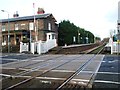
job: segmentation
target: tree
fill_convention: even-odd
[[[93,43],[94,41],[94,36],[91,32],[87,31],[83,28],[78,27],[75,25],[73,24],[75,23],[71,23],[68,19],[67,21],[65,20],[64,20],[59,23],[58,32],[58,45],[62,46],[61,45],[64,46],[62,45],[68,44],[66,45],[74,44],[78,44],[82,43],[80,44],[87,43],[87,39],[85,38],[88,38],[88,43]],[[75,41],[74,43],[73,37],[75,37]]]
[[[63,20],[60,24],[59,22],[58,33],[58,43],[59,45],[63,45],[67,44],[68,45],[73,43],[73,37],[75,36],[76,37],[77,32],[77,28],[73,23],[69,23],[71,22],[67,20],[68,21]]]

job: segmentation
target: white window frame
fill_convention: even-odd
[[[51,30],[51,23],[48,23],[48,30]]]
[[[31,22],[29,24],[29,30],[34,30],[34,24],[35,23]]]
[[[6,29],[5,25],[2,25],[2,31],[6,31]]]
[[[18,30],[18,26],[20,25],[16,24],[15,25],[15,30]]]

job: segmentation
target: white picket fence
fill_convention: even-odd
[[[47,38],[46,39],[48,40],[44,41],[38,40],[40,41],[30,43],[30,46],[29,43],[22,43],[21,41],[20,46],[20,53],[24,51],[29,51],[29,47],[30,48],[30,52],[34,54],[35,54],[35,52],[39,54],[45,53],[49,51],[48,50],[52,49],[52,48],[57,46],[57,41],[55,37],[55,33],[50,32],[50,33],[45,34],[47,35]]]
[[[57,46],[56,41],[57,40],[51,40],[49,41],[45,41],[47,42],[41,41],[37,42],[36,45],[34,43],[34,48],[36,46],[38,48],[36,49],[38,54],[40,54],[48,52],[48,50],[52,49],[52,48]]]
[[[111,47],[111,54],[116,53],[120,53],[120,44],[117,42],[113,42],[113,43]]]
[[[20,42],[20,53],[21,53],[25,51],[29,51],[29,43],[24,43]]]
[[[45,53],[49,51],[48,50],[52,49],[52,48],[57,46],[56,39],[52,40],[46,41],[40,41],[32,43],[31,43],[30,47],[31,45],[30,50],[30,52],[34,54],[35,54],[35,52],[39,54]],[[27,43],[22,43],[21,41],[20,46],[20,53],[22,53],[24,51],[29,51],[29,44]]]
[[[120,43],[118,42],[113,42],[112,38],[110,38],[109,41],[109,43],[105,46],[109,48],[109,46],[111,50],[111,54],[118,53],[120,53]]]

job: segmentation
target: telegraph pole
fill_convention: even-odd
[[[8,53],[10,53],[10,29],[9,16],[9,12],[4,10],[0,10],[3,12],[6,12],[8,15]]]

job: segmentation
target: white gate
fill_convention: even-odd
[[[29,43],[24,43],[20,42],[20,53],[21,53],[25,51],[29,51]]]

